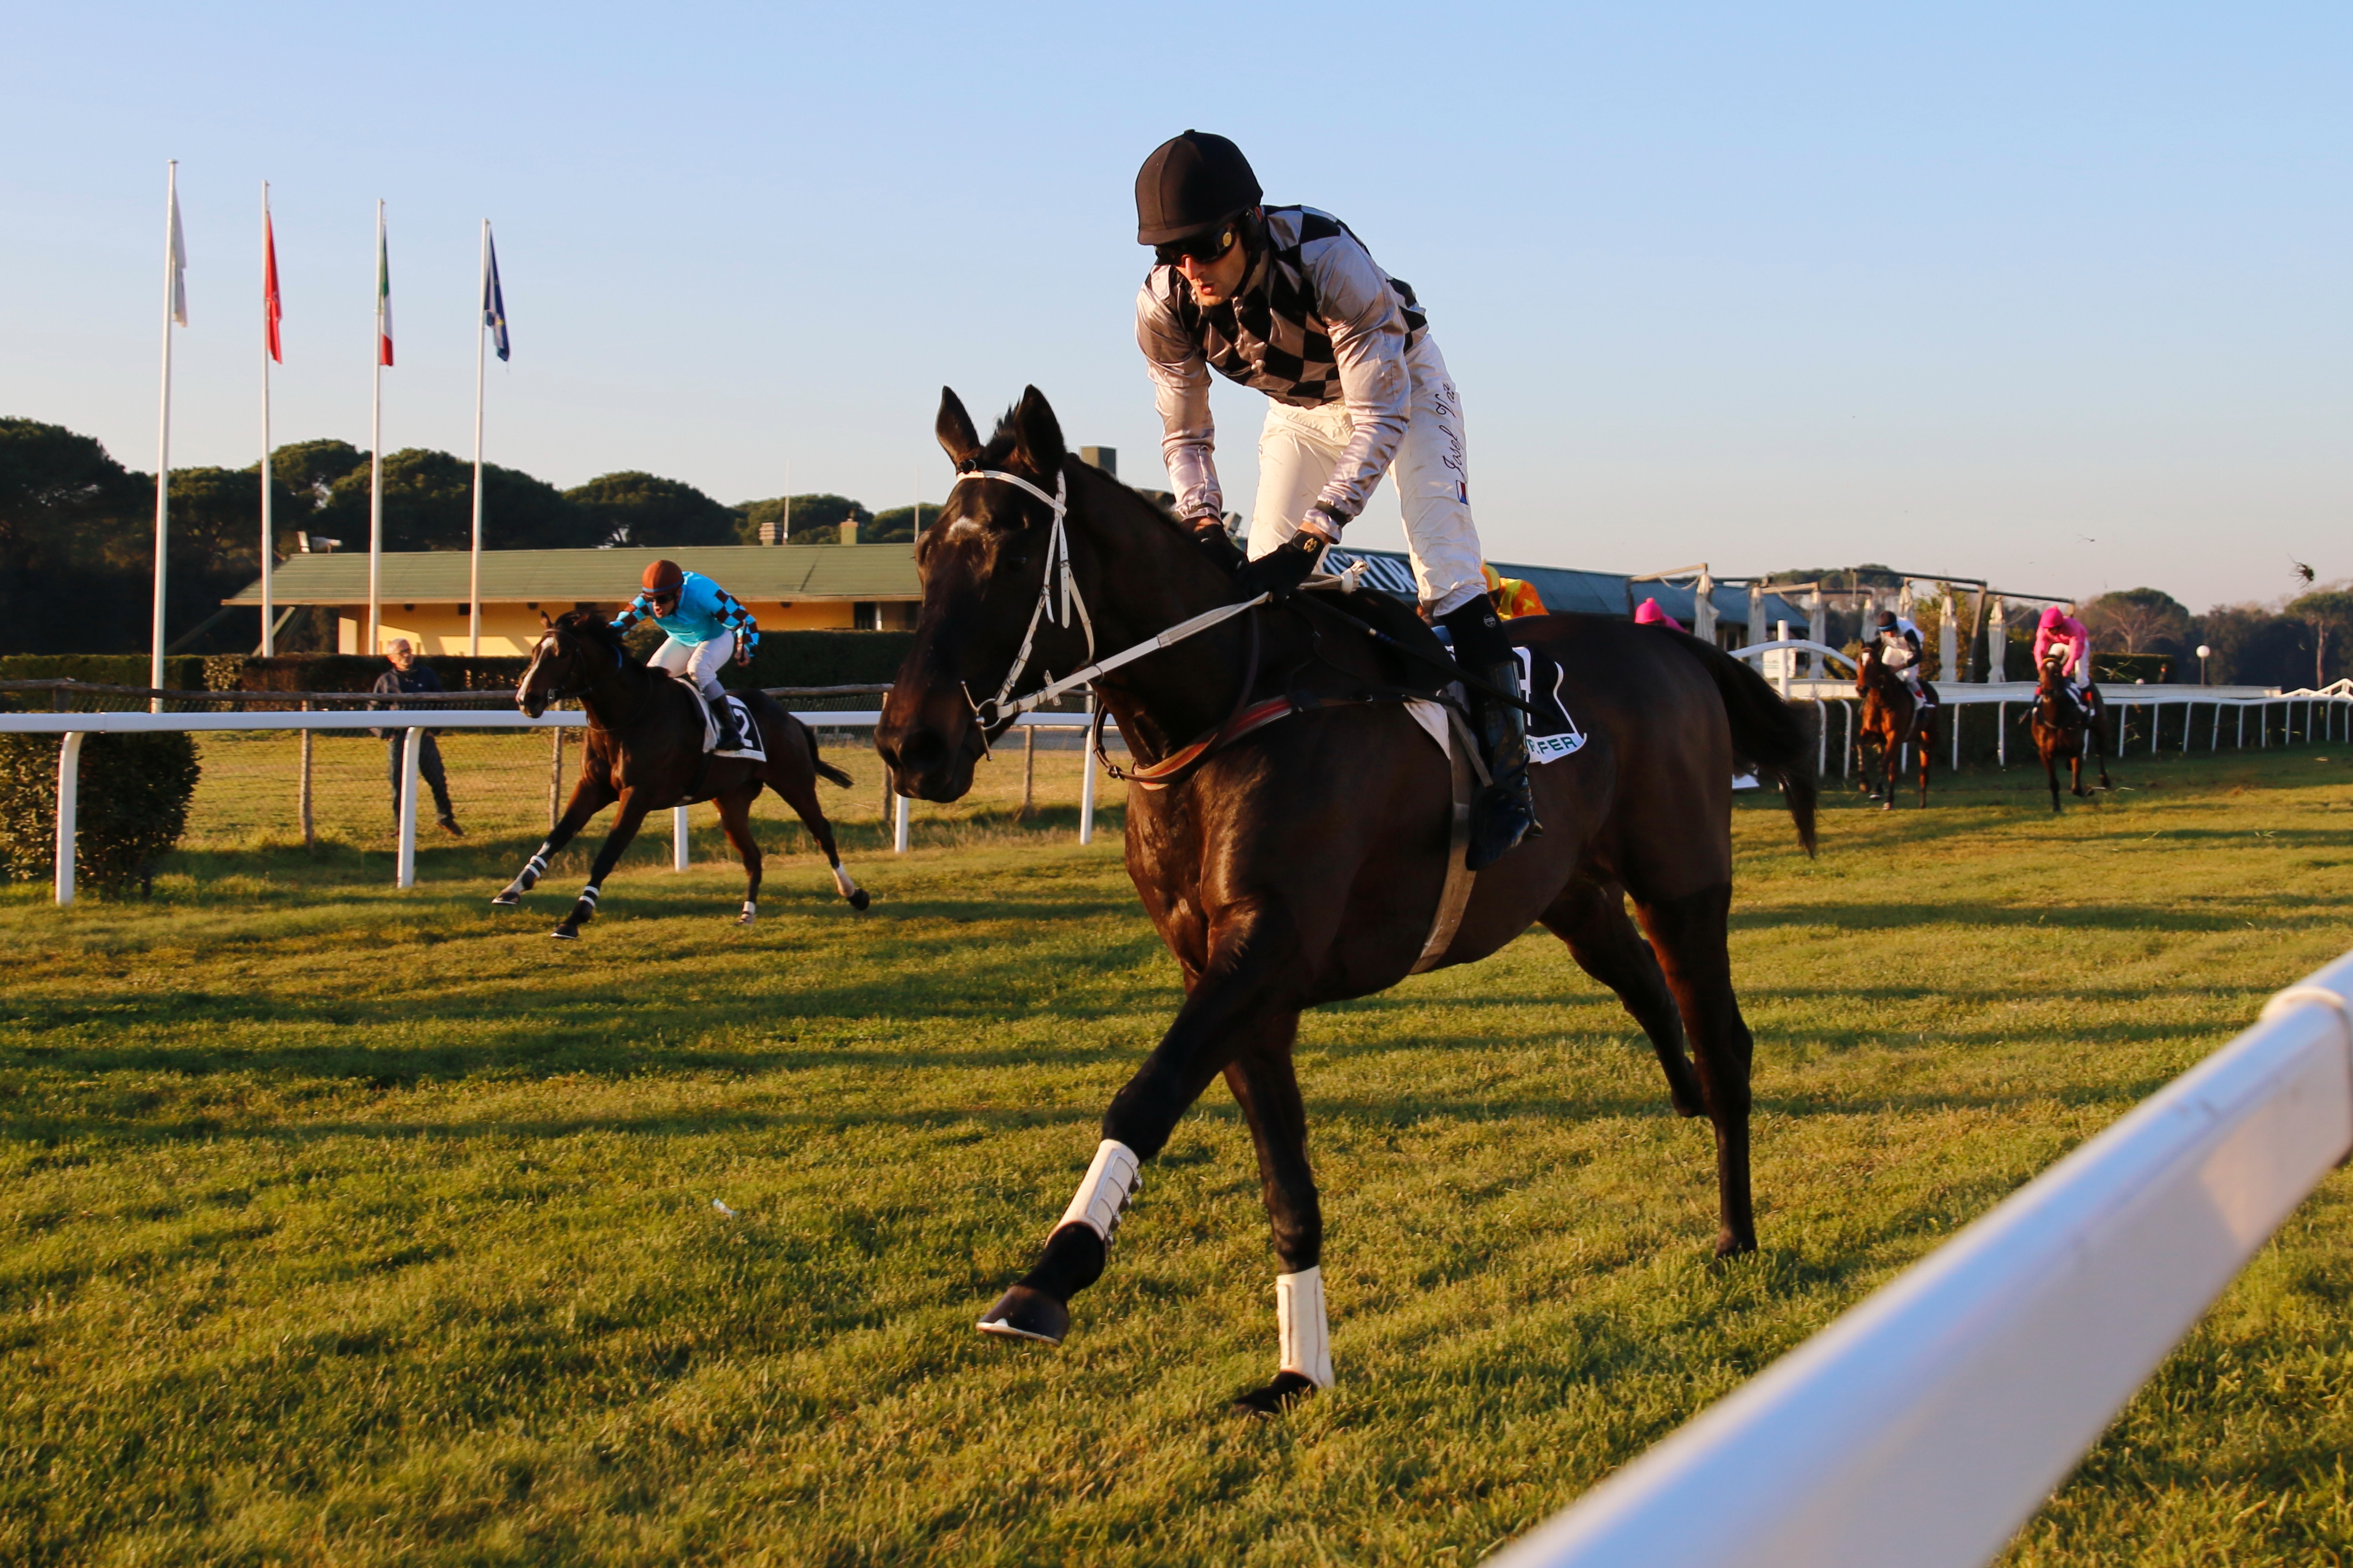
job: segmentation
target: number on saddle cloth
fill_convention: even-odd
[[[1514,647],[1520,668],[1523,697],[1539,711],[1527,720],[1526,744],[1531,763],[1549,763],[1573,754],[1584,746],[1588,739],[1567,710],[1561,690],[1565,672],[1557,661],[1539,648]]]

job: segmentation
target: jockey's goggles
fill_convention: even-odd
[[[1156,260],[1162,265],[1176,266],[1187,258],[1200,262],[1215,262],[1229,253],[1240,239],[1240,231],[1238,225],[1230,221],[1203,231],[1155,246],[1154,249]]]

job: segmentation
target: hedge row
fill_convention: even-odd
[[[78,768],[76,879],[103,896],[117,897],[150,883],[155,863],[178,843],[200,772],[194,738],[183,731],[153,733],[88,735]],[[17,879],[47,879],[54,868],[58,773],[61,739],[54,734],[0,734],[0,872]]]

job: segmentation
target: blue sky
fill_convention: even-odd
[[[1720,574],[1873,559],[2057,595],[2154,583],[2198,607],[2288,590],[2291,557],[2353,577],[2353,13],[2342,5],[1487,6],[41,6],[12,16],[0,77],[0,409],[96,433],[128,464],[153,467],[164,160],[180,159],[193,321],[177,342],[174,462],[246,464],[258,447],[258,186],[274,184],[289,361],[274,378],[277,438],[366,438],[374,200],[389,203],[400,365],[386,375],[385,446],[470,447],[478,220],[497,223],[516,354],[490,377],[490,456],[567,485],[619,467],[681,477],[728,500],[832,489],[881,508],[943,494],[947,467],[928,435],[942,383],[991,411],[1036,382],[1074,441],[1114,445],[1130,482],[1161,484],[1156,425],[1132,341],[1134,168],[1158,140],[1194,124],[1240,140],[1273,198],[1335,210],[1422,296],[1466,401],[1478,518],[1493,558],[1641,571],[1709,560]],[[1261,400],[1232,388],[1217,397],[1228,491],[1246,510]],[[1394,499],[1382,495],[1351,542],[1400,543]]]

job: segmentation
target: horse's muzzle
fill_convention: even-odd
[[[547,707],[546,699],[536,691],[527,691],[518,694],[518,706],[528,717],[536,720],[543,716]]]
[[[986,750],[984,737],[959,689],[928,690],[904,686],[895,688],[886,700],[875,734],[875,743],[898,795],[945,804],[962,798],[972,787],[975,766]]]
[[[962,726],[963,734],[953,741],[933,727],[921,726],[892,731],[877,729],[877,750],[889,771],[895,793],[914,798],[943,803],[959,800],[970,790],[980,750],[978,731],[967,722]]]

